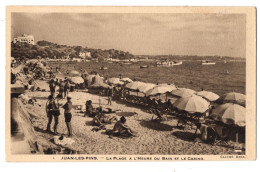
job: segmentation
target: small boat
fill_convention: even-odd
[[[156,63],[157,66],[170,67],[180,65],[182,65],[182,61],[161,61]]]
[[[108,68],[104,66],[100,67],[100,70],[107,70]]]
[[[205,65],[215,65],[216,63],[216,62],[208,60],[202,60],[202,63],[200,64]]]
[[[150,66],[146,65],[143,65],[139,67],[142,69],[143,68],[148,68]]]

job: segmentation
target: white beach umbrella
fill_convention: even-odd
[[[232,124],[237,125],[241,127],[244,127],[246,124],[245,119],[246,121],[246,111],[245,107],[241,106],[237,104],[230,103],[226,103],[226,104],[221,105],[217,107],[212,112],[210,115],[214,119],[218,121],[221,121],[226,124]]]
[[[122,85],[125,83],[121,81],[120,82],[120,78],[113,77],[108,79],[108,83],[115,85]]]
[[[139,88],[137,88],[140,92],[144,93],[151,89],[155,87],[157,85],[150,83],[146,83],[144,84],[137,87]]]
[[[223,103],[234,103],[239,104],[245,106],[246,102],[246,96],[243,94],[235,92],[232,92],[225,94],[218,99]]]
[[[171,95],[179,97],[185,97],[194,95],[194,93],[197,93],[195,91],[190,89],[184,88],[178,88],[170,92]]]
[[[209,101],[215,101],[220,97],[218,95],[212,92],[208,91],[199,91],[201,92],[197,92],[196,94],[208,100]]]
[[[195,95],[191,95],[193,96],[179,98],[173,105],[175,107],[180,110],[187,111],[185,112],[192,113],[202,113],[206,112],[209,108],[209,102],[204,99],[201,97]]]

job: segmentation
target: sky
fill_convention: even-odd
[[[161,14],[135,13],[106,14],[100,13],[12,13],[11,23],[12,25],[12,39],[24,33],[33,35],[36,41],[44,40],[60,44],[73,45],[79,45],[84,47],[106,49],[114,49],[127,51],[135,55],[188,55],[211,56],[215,55],[222,56],[240,57],[245,58],[246,48],[246,18],[245,14],[184,14],[165,13]]]

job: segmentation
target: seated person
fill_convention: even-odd
[[[155,98],[153,98],[151,102],[151,107],[155,109],[158,108],[158,104]]]
[[[134,136],[134,137],[139,135],[136,134],[138,133],[134,131],[125,124],[126,122],[126,118],[122,116],[119,121],[115,123],[114,128],[112,130],[108,130],[105,132],[111,136],[124,136],[129,137]]]
[[[172,108],[172,106],[171,99],[168,99],[165,103],[165,107],[167,110],[171,110]]]
[[[163,116],[162,112],[157,109],[152,109],[152,113],[157,116],[157,119],[163,119],[162,114]],[[153,120],[153,117],[152,118]]]
[[[92,101],[90,100],[88,101],[86,101],[86,111],[84,116],[94,117],[97,113],[95,109],[93,108]]]

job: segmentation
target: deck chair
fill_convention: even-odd
[[[203,134],[205,138],[203,140],[207,143],[209,143],[213,145],[221,143],[222,144],[227,144],[227,143],[229,136],[229,132],[225,131],[224,131],[225,133],[224,135],[219,132],[223,132],[223,130],[225,130],[228,128],[222,127],[218,132],[218,128],[217,130],[216,125],[206,125],[204,123],[204,126],[206,126],[205,131],[201,133],[203,138]],[[222,131],[220,131],[221,129]]]
[[[153,115],[151,120],[159,120],[163,120],[164,119],[163,116],[162,112],[157,109],[151,109],[151,111]],[[154,116],[156,116],[156,118],[154,119]],[[167,116],[166,119],[167,121]]]
[[[191,118],[184,115],[176,115],[177,119],[178,117],[177,128],[181,122],[183,125],[182,125],[184,128],[184,130],[187,125],[190,127],[191,130],[193,126],[193,120]]]
[[[226,127],[221,126],[217,125],[214,127],[212,127],[216,134],[216,137],[214,143],[215,144],[228,145],[229,138],[230,134],[230,130]]]

